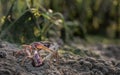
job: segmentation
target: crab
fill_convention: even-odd
[[[58,59],[58,46],[57,48],[58,45],[47,42],[34,42],[29,45],[22,45],[23,49],[19,51],[16,52],[15,55],[16,56],[20,54],[25,54],[25,57],[23,59],[21,64],[23,65],[26,59],[31,59],[32,60],[32,64],[36,67],[37,66],[43,65],[42,64],[44,61],[49,59],[49,60],[54,57],[57,59]],[[43,50],[49,52],[49,54],[43,58],[41,56],[39,52],[40,51]]]

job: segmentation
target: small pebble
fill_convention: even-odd
[[[0,58],[6,58],[6,53],[4,52],[0,52]]]

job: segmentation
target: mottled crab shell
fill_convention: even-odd
[[[53,44],[53,42],[43,41],[40,43],[42,44],[46,47],[54,51],[57,51],[59,49],[59,45],[58,44],[54,42]]]
[[[34,48],[42,49],[43,45],[43,44],[39,42],[35,42],[31,44],[32,48],[33,48],[36,49]]]

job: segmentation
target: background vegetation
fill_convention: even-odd
[[[50,38],[61,39],[65,42],[71,40],[76,37],[83,38],[81,39],[87,40],[87,36],[88,38],[91,34],[92,36],[94,35],[100,37],[105,37],[111,39],[119,39],[120,37],[120,0],[0,0],[0,8],[1,6],[0,13],[0,37],[2,40],[6,40],[11,42],[22,43],[29,43],[35,41],[46,40]]]

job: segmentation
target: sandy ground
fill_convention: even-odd
[[[78,51],[81,52],[85,55],[84,56],[72,54],[68,53],[70,52],[65,52],[60,54],[59,64],[53,63],[50,64],[48,61],[45,62],[43,66],[37,67],[33,67],[31,63],[31,61],[26,61],[24,65],[23,66],[20,64],[22,57],[22,55],[18,57],[14,57],[13,54],[13,52],[19,50],[19,47],[14,44],[12,44],[5,42],[0,42],[0,75],[120,75],[120,60],[120,46],[114,45],[108,45],[104,46],[100,44],[93,45],[89,46],[87,46],[86,50],[79,51],[80,49],[76,50],[78,53]],[[70,50],[66,48],[62,49],[66,51],[68,50]],[[98,57],[95,56],[97,55]],[[92,52],[91,50],[92,48]]]

